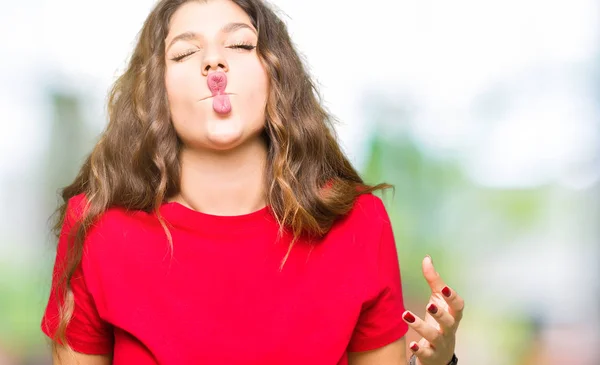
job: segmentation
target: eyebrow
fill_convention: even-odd
[[[227,24],[220,29],[220,33],[231,33],[238,30],[243,29],[247,29],[251,30],[255,34],[257,34],[254,28],[245,23],[236,22],[232,22]],[[171,40],[167,46],[167,50],[175,43],[178,41],[183,41],[196,40],[200,38],[200,35],[192,31],[188,31],[178,35]]]

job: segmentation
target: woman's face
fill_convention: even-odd
[[[191,1],[181,6],[171,18],[170,27],[165,43],[166,66],[165,79],[172,121],[178,135],[187,147],[198,149],[225,150],[234,148],[245,142],[259,137],[265,123],[265,113],[269,84],[269,79],[255,49],[258,39],[256,31],[246,13],[230,0],[211,0],[206,2]],[[209,87],[208,80],[213,78],[218,71],[225,75],[227,87],[223,88],[223,77],[218,79],[220,87]],[[229,100],[231,109],[223,108],[223,98]],[[214,97],[219,94],[227,95]]]

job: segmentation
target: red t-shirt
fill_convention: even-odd
[[[390,220],[381,199],[371,194],[359,196],[348,215],[337,222],[323,240],[313,247],[303,241],[297,242],[282,270],[279,265],[287,252],[290,236],[277,240],[278,226],[268,207],[249,214],[238,216],[215,216],[195,211],[175,202],[165,203],[161,208],[161,215],[169,222],[173,241],[172,253],[165,234],[155,215],[111,207],[88,232],[82,262],[72,280],[75,303],[74,314],[67,331],[67,339],[75,351],[90,354],[112,354],[114,365],[174,364],[299,364],[324,365],[347,364],[347,352],[377,349],[403,337],[409,328],[401,318],[404,308],[398,259]],[[85,197],[80,195],[70,199],[57,251],[54,278],[61,269],[67,243],[66,234],[82,211]],[[50,337],[57,328],[57,298],[51,293],[42,324],[43,332]]]

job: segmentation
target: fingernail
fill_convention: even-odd
[[[438,310],[437,306],[433,303],[431,303],[427,308],[427,309],[431,314],[435,314],[439,311]]]
[[[419,349],[419,347],[417,343],[413,343],[410,347],[410,348],[413,352],[417,352]]]
[[[447,297],[450,297],[451,295],[451,291],[449,287],[445,286],[442,290],[442,294]]]
[[[415,322],[415,318],[411,313],[407,311],[404,315],[403,318],[409,323],[413,323]]]
[[[430,259],[428,260],[432,263],[430,264],[433,264],[433,261],[430,255],[428,254],[425,256]]]

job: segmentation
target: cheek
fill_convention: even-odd
[[[247,92],[247,100],[250,104],[249,106],[253,109],[264,108],[268,96],[269,88],[269,77],[266,73],[261,64],[259,63],[250,68],[243,78],[243,84],[244,88]]]
[[[193,99],[194,95],[199,97],[200,87],[199,89],[200,81],[197,75],[188,67],[178,67],[168,70],[165,76],[165,83],[170,104],[171,103],[178,104]]]

